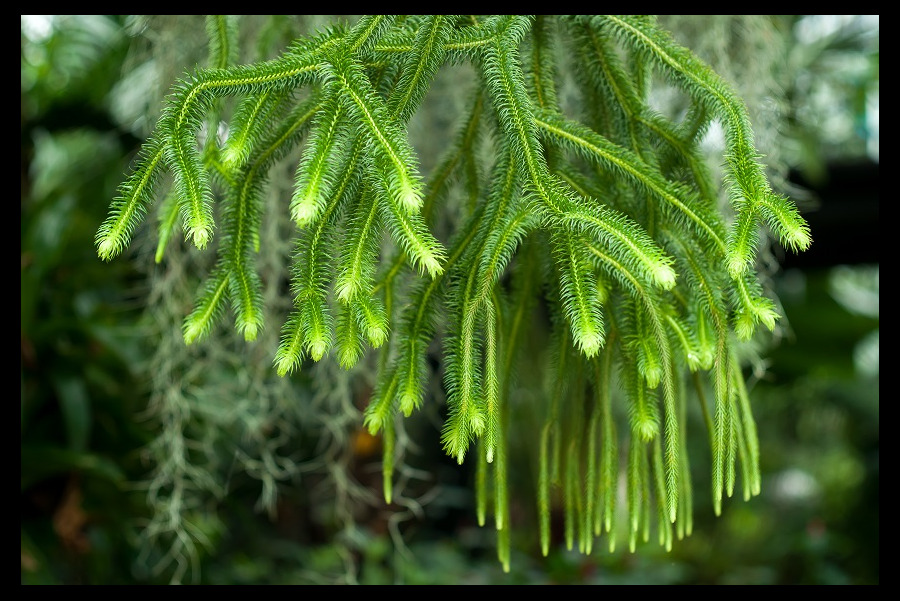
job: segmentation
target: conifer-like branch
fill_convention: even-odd
[[[648,538],[653,518],[664,548],[692,531],[692,488],[686,441],[691,411],[700,410],[709,432],[714,512],[741,480],[745,499],[760,492],[760,446],[736,346],[780,318],[753,267],[768,232],[788,250],[803,251],[811,242],[809,228],[790,199],[772,190],[754,140],[747,108],[729,84],[647,16],[378,16],[298,38],[274,59],[236,65],[239,18],[207,17],[210,61],[173,84],[158,122],[137,156],[96,235],[97,253],[106,262],[124,250],[160,193],[164,174],[174,181],[159,209],[158,263],[179,224],[187,240],[200,250],[213,246],[217,257],[182,328],[185,343],[199,343],[232,308],[235,331],[250,342],[265,327],[262,282],[256,264],[270,171],[286,164],[294,175],[293,192],[282,204],[295,236],[288,272],[292,301],[274,357],[274,370],[282,377],[301,369],[305,361],[335,360],[348,371],[366,360],[369,349],[379,349],[374,390],[363,419],[370,433],[384,437],[384,499],[391,501],[396,413],[409,417],[428,401],[429,354],[438,340],[447,413],[441,434],[444,450],[461,463],[476,443],[478,520],[483,525],[492,510],[498,535],[498,560],[510,569],[509,469],[522,464],[509,443],[515,437],[531,437],[537,487],[534,503],[542,553],[550,552],[550,515],[561,493],[565,544],[590,554],[594,537],[606,534],[614,551],[616,512],[627,511],[629,548]],[[424,174],[408,126],[445,66],[470,65],[476,79],[458,126],[433,170]],[[691,107],[677,123],[659,113],[647,102],[656,71],[686,93]],[[721,194],[699,143],[714,119],[726,132],[726,177]],[[560,109],[560,73],[568,67],[584,105],[580,115]],[[547,368],[542,396],[514,401],[518,382],[534,382],[537,363]],[[228,122],[227,138],[197,140],[204,122]],[[534,403],[535,426],[521,417],[517,403]],[[692,374],[698,403],[691,404],[681,377]],[[536,338],[550,345],[532,357],[521,351]],[[618,478],[625,477],[627,507],[617,508]],[[464,200],[449,212],[451,191]]]

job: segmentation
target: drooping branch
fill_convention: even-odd
[[[275,59],[235,65],[235,19],[209,18],[210,62],[174,83],[160,119],[119,190],[95,238],[99,257],[109,261],[124,250],[160,192],[164,174],[175,183],[161,207],[158,263],[177,225],[199,251],[213,247],[217,257],[181,330],[185,343],[202,343],[231,305],[235,330],[250,342],[265,328],[261,277],[256,263],[265,219],[287,219],[295,237],[288,272],[291,300],[273,359],[276,374],[287,377],[308,363],[334,359],[346,371],[365,363],[369,349],[380,349],[374,390],[364,413],[364,426],[384,440],[384,493],[391,501],[397,412],[408,418],[429,401],[430,360],[437,359],[447,407],[440,441],[460,464],[477,445],[479,523],[491,512],[487,488],[493,481],[499,560],[509,570],[509,468],[534,462],[537,486],[534,503],[542,551],[549,554],[551,513],[561,493],[566,545],[590,554],[594,537],[606,533],[613,551],[618,477],[626,478],[629,548],[647,537],[654,513],[662,547],[692,530],[692,490],[686,440],[689,422],[682,373],[705,374],[713,395],[711,416],[701,389],[700,408],[708,421],[714,512],[742,478],[745,498],[760,492],[758,441],[736,346],[776,323],[776,305],[763,291],[753,267],[764,225],[791,251],[810,245],[809,229],[790,199],[771,190],[756,148],[747,110],[737,92],[647,16],[377,16],[297,39]],[[435,168],[422,174],[411,124],[444,69],[464,67],[474,76],[468,103]],[[722,207],[699,142],[714,118],[725,127],[727,179]],[[690,109],[679,123],[662,116],[647,100],[654,69],[689,96]],[[294,175],[292,193],[275,216],[264,214],[270,174],[286,165]],[[563,70],[574,69],[570,83],[585,106],[575,116],[562,111]],[[228,122],[227,138],[200,137],[205,122]],[[524,411],[517,386],[528,381],[542,388]],[[511,441],[520,435],[534,442],[523,462]]]

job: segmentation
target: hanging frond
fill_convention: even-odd
[[[237,334],[251,342],[266,328],[268,291],[281,288],[287,299],[272,367],[279,377],[296,373],[310,359],[373,376],[361,425],[382,440],[384,498],[389,504],[398,492],[404,420],[430,402],[442,402],[441,445],[460,464],[475,450],[477,522],[496,521],[498,561],[510,570],[513,495],[533,517],[542,554],[552,552],[554,511],[561,510],[563,545],[589,555],[601,535],[614,552],[617,520],[624,523],[630,551],[649,539],[654,521],[659,544],[667,550],[693,530],[694,493],[688,441],[696,411],[707,429],[713,511],[738,490],[746,500],[761,492],[761,450],[742,364],[746,342],[773,330],[781,315],[756,262],[770,236],[792,252],[808,249],[812,234],[793,201],[772,188],[755,142],[747,107],[735,89],[648,15],[537,16],[367,15],[294,40],[275,58],[239,63],[240,16],[207,16],[209,60],[172,84],[155,127],[138,153],[94,238],[99,258],[108,262],[125,251],[158,197],[156,262],[161,264],[178,228],[197,250],[216,255],[180,330],[185,344],[203,344],[230,309]],[[418,118],[445,74],[461,100],[458,116],[442,114],[437,121],[457,123],[436,157],[419,160]],[[284,282],[272,281],[257,262],[260,248],[273,243],[271,231],[291,242]],[[685,95],[686,105],[676,119],[651,102],[658,74]],[[725,129],[725,153],[713,158],[701,142],[714,122]],[[294,174],[286,189],[269,189],[271,176]],[[725,164],[724,182],[713,178],[709,159]],[[532,478],[510,478],[517,469],[534,469]],[[536,489],[520,495],[521,481],[533,481]]]

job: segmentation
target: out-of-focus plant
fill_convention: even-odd
[[[150,435],[134,418],[144,401],[135,371],[142,344],[127,329],[139,315],[142,282],[133,266],[125,264],[104,268],[88,252],[94,228],[89,225],[105,212],[103,199],[136,139],[117,128],[103,106],[104,93],[118,77],[126,45],[119,20],[101,16],[22,17],[21,364],[21,416],[22,582],[130,582],[130,561],[134,556],[127,534],[135,532],[134,517],[146,513],[142,497],[129,492],[129,481],[142,474],[137,452]]]
[[[879,144],[879,15],[796,15],[783,17],[782,26],[790,37],[789,51],[780,80],[784,86],[785,114],[782,143],[785,161],[800,171],[809,182],[821,185],[827,177],[828,162],[868,159],[878,162]]]

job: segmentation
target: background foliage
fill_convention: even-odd
[[[163,92],[182,70],[205,59],[202,17],[83,16],[22,17],[21,485],[22,495],[21,583],[138,583],[178,581],[220,583],[878,583],[878,254],[855,231],[877,220],[878,17],[774,16],[762,26],[753,19],[669,17],[668,26],[691,48],[731,79],[756,111],[761,143],[810,223],[814,241],[808,257],[782,257],[774,279],[788,326],[760,363],[752,392],[762,451],[763,493],[749,502],[731,501],[716,519],[704,495],[697,494],[694,533],[667,553],[654,545],[581,556],[556,545],[547,559],[540,558],[534,535],[525,531],[513,546],[512,571],[504,575],[493,554],[493,531],[475,524],[471,474],[440,452],[438,415],[426,411],[408,424],[405,461],[392,506],[382,504],[378,442],[365,434],[357,403],[367,385],[323,366],[313,377],[330,385],[316,388],[311,378],[273,379],[267,359],[247,355],[245,346],[225,335],[213,351],[184,348],[179,325],[194,292],[191,273],[198,256],[178,252],[164,267],[152,267],[153,241],[138,244],[123,261],[98,261],[92,239],[131,157],[155,119]],[[260,56],[283,47],[297,27],[315,29],[317,20],[259,19],[247,22],[245,46]],[[787,58],[774,73],[758,73],[767,60],[745,60],[768,47],[760,32],[778,33]],[[423,136],[416,146],[426,168],[438,151],[428,145],[440,136]],[[182,393],[182,383],[196,392],[189,404]],[[440,128],[440,109],[428,114]]]

